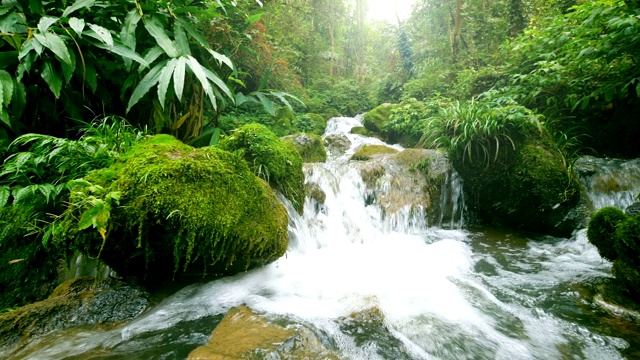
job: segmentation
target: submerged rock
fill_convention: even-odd
[[[100,258],[121,276],[134,276],[145,284],[154,285],[179,280],[186,282],[200,281],[204,277],[243,271],[248,267],[274,261],[286,252],[288,241],[287,229],[288,219],[286,210],[267,183],[255,176],[239,155],[211,147],[196,149],[186,145],[167,135],[159,135],[150,138],[135,146],[111,167],[93,172],[86,177],[84,185],[72,189],[71,205],[56,235],[57,242],[65,242],[91,256]],[[117,193],[119,198],[119,206],[112,200],[112,208],[107,212],[108,230],[101,232],[91,228],[80,228],[78,220],[94,212],[87,199],[101,198],[103,204]]]
[[[5,350],[27,342],[33,337],[40,336],[53,331],[75,327],[102,324],[113,324],[131,320],[147,308],[149,296],[147,292],[138,287],[129,285],[111,278],[99,280],[93,278],[84,277],[69,280],[60,285],[54,290],[49,299],[34,303],[0,315],[0,350]]]
[[[224,359],[289,359],[293,360],[302,359],[337,359],[339,358],[308,330],[302,327],[283,327],[269,322],[245,306],[240,306],[230,310],[214,330],[208,343],[193,350],[189,355],[189,360]]]
[[[282,138],[283,141],[293,144],[302,157],[304,162],[326,162],[327,155],[322,138],[320,136],[313,134],[300,133],[298,134],[287,136]]]

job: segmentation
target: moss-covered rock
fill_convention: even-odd
[[[64,270],[66,251],[62,250],[51,244],[45,247],[41,238],[37,236],[37,229],[46,221],[50,221],[50,217],[44,215],[43,209],[38,209],[31,205],[16,205],[0,208],[0,311],[45,299],[55,287]]]
[[[239,306],[230,310],[214,330],[208,343],[193,350],[189,355],[188,359],[192,360],[254,359],[289,359],[293,360],[302,359],[334,360],[338,358],[332,350],[328,349],[307,330],[301,327],[283,327],[269,322],[245,306]]]
[[[265,126],[258,124],[248,124],[238,129],[231,135],[221,140],[217,146],[221,149],[238,153],[245,159],[253,173],[266,181],[290,200],[297,211],[302,213],[305,195],[304,190],[304,175],[302,171],[302,158],[296,149],[292,144],[282,141]]]
[[[78,187],[72,190],[71,207],[62,221],[57,239],[68,243],[82,252],[94,257],[98,256],[121,276],[134,276],[149,284],[163,283],[178,278],[190,281],[197,281],[207,274],[212,275],[242,271],[251,265],[258,265],[273,261],[285,253],[288,242],[287,228],[288,218],[284,206],[277,200],[273,191],[265,182],[254,175],[243,158],[236,154],[212,147],[194,149],[167,135],[156,135],[136,145],[111,167],[92,172],[85,178],[90,184],[102,186],[110,194],[120,192],[120,206],[112,206],[105,238],[95,229],[79,229],[78,219],[91,210],[87,201],[96,196],[94,186]]]
[[[30,304],[7,313],[0,315],[0,349],[6,350],[20,344],[24,344],[34,337],[54,331],[73,327],[104,324],[112,324],[132,319],[138,315],[147,308],[149,296],[147,292],[138,287],[128,285],[110,278],[97,281],[93,278],[77,278],[68,281],[57,287],[48,299]]]
[[[355,126],[357,127],[353,127],[350,131],[351,134],[356,134],[366,136],[370,136],[375,135],[365,127],[363,126]]]
[[[510,146],[502,146],[497,159],[488,165],[470,162],[466,159],[454,159],[454,165],[464,180],[465,192],[470,200],[471,207],[482,221],[496,225],[561,236],[569,236],[576,227],[583,226],[587,218],[585,213],[571,211],[578,205],[580,198],[578,182],[570,173],[550,137],[547,133],[532,129],[528,135],[512,134],[515,150]]]
[[[619,209],[614,207],[604,207],[593,215],[589,223],[587,235],[590,242],[596,246],[601,256],[606,259],[613,261],[617,258],[617,252],[614,246],[613,234],[616,230],[617,225],[621,222],[626,219],[626,215]]]
[[[301,133],[284,137],[281,139],[284,141],[293,144],[302,157],[304,162],[325,162],[327,157],[323,139],[320,136],[312,134]]]
[[[382,133],[385,122],[388,120],[392,113],[393,105],[387,104],[383,104],[376,107],[370,111],[365,114],[363,120],[363,124],[366,129],[374,133]]]
[[[369,160],[374,156],[380,154],[390,154],[397,153],[399,150],[383,145],[363,145],[358,147],[355,152],[349,160]]]

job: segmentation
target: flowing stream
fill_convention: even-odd
[[[408,209],[386,216],[377,205],[368,203],[366,186],[348,159],[358,145],[365,143],[383,144],[379,140],[347,133],[352,126],[361,126],[359,118],[337,118],[330,121],[326,134],[345,134],[353,144],[346,153],[331,155],[326,163],[306,165],[307,180],[318,184],[327,196],[322,207],[308,198],[302,218],[290,210],[290,247],[285,256],[268,266],[208,283],[193,285],[175,293],[130,323],[113,329],[76,329],[39,338],[11,355],[12,359],[112,358],[145,359],[183,359],[196,347],[206,342],[212,330],[229,308],[242,304],[269,318],[304,324],[313,330],[344,359],[620,359],[637,354],[640,340],[638,323],[613,314],[589,299],[588,294],[599,284],[610,279],[610,265],[586,239],[585,230],[578,230],[571,239],[545,237],[529,238],[513,233],[488,229],[461,229],[463,200],[460,179],[451,174],[450,189],[442,198],[444,209],[458,215],[436,224],[426,224],[423,214]],[[345,324],[346,317],[372,308],[377,309],[384,315],[384,323],[359,326],[357,331]]]

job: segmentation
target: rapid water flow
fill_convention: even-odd
[[[290,209],[290,246],[285,256],[268,266],[201,285],[190,286],[169,297],[134,321],[111,331],[81,330],[41,338],[15,354],[13,358],[59,359],[98,356],[102,358],[148,358],[179,359],[206,341],[214,326],[229,308],[243,304],[268,317],[279,317],[306,324],[325,336],[343,359],[618,359],[630,344],[609,328],[600,325],[603,314],[581,295],[581,289],[609,276],[610,264],[602,260],[581,229],[572,240],[543,237],[534,240],[495,230],[459,230],[460,218],[444,230],[441,224],[426,224],[424,218],[403,210],[392,216],[385,216],[378,205],[366,202],[367,190],[360,176],[348,160],[357,146],[366,143],[384,144],[379,140],[347,133],[354,126],[361,126],[360,118],[335,118],[330,121],[325,135],[342,134],[350,140],[352,146],[343,153],[331,155],[326,163],[306,165],[307,181],[317,183],[327,197],[323,206],[308,198],[302,217]],[[354,333],[344,326],[344,318],[373,308],[384,314],[384,323]],[[442,200],[449,202],[454,196],[455,214],[463,206],[460,179],[453,178],[454,189]]]

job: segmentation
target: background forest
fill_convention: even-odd
[[[1,242],[3,248],[15,248],[8,239],[32,239],[22,253],[7,252],[2,258],[3,263],[36,254],[30,261],[55,261],[54,247],[49,241],[56,229],[48,225],[69,206],[67,182],[106,166],[147,134],[166,133],[195,146],[213,145],[240,125],[257,122],[265,125],[280,136],[303,131],[321,134],[329,116],[362,114],[384,103],[398,104],[380,131],[386,138],[413,138],[411,145],[444,147],[461,159],[489,161],[511,139],[509,132],[525,121],[546,128],[565,157],[568,168],[578,154],[631,158],[639,156],[640,72],[640,11],[635,0],[558,1],[544,0],[416,0],[410,16],[391,22],[368,18],[368,0],[281,0],[129,1],[79,0],[75,1],[3,0],[0,10],[0,146],[4,163],[0,177],[0,207],[4,207]],[[92,209],[82,226],[104,227],[111,207],[117,205],[118,197],[95,190]],[[22,293],[19,286],[0,308],[19,305],[42,297],[48,290],[38,294]],[[55,274],[33,273],[24,281],[45,282]],[[30,227],[14,226],[17,218],[29,219]]]

